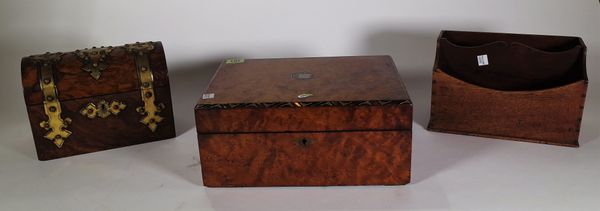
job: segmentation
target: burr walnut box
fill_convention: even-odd
[[[195,108],[200,157],[204,185],[211,187],[268,186],[324,186],[347,185],[400,185],[410,182],[411,151],[412,105],[393,61],[389,56],[273,59],[254,59],[250,60],[234,59],[223,61]]]
[[[25,100],[39,160],[46,160],[171,138],[175,137],[175,133],[166,63],[163,48],[160,42],[146,42],[114,47],[105,47],[85,49],[66,53],[49,53],[22,58],[22,81]]]
[[[431,109],[431,116],[428,129],[436,131],[499,138],[565,146],[577,147],[580,127],[588,83],[585,60],[586,48],[581,38],[575,37],[515,34],[443,31],[438,40],[437,53],[433,75]]]

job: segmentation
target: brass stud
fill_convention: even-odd
[[[57,135],[56,134],[55,139],[62,139],[62,136],[61,135]],[[62,128],[63,130],[65,129],[63,128]]]
[[[54,97],[52,96],[47,96],[46,99],[48,101],[53,101],[54,99]]]
[[[94,67],[98,67],[98,63],[93,63],[92,66]]]
[[[150,123],[154,123],[155,122],[155,118],[154,120],[153,118],[149,120]]]
[[[143,81],[142,86],[146,88],[150,86],[149,82],[144,82]]]
[[[146,92],[145,95],[146,98],[149,98],[153,96],[154,95],[150,92]]]
[[[88,115],[89,114],[91,114],[95,111],[94,110],[90,108],[90,109],[87,110]]]
[[[141,67],[141,71],[147,71],[147,67],[143,66]]]
[[[48,84],[52,81],[51,80],[46,78],[47,79],[45,79],[42,81],[46,84]]]
[[[49,111],[52,112],[56,112],[57,108],[55,106],[51,106],[50,108],[49,106]]]

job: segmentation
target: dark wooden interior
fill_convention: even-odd
[[[464,81],[483,87],[500,90],[515,91],[537,90],[561,86],[581,80],[587,80],[585,61],[585,52],[586,48],[582,40],[576,37],[533,35],[449,31],[443,31],[439,38],[436,68]],[[477,55],[488,55],[490,65],[478,66],[476,61]]]

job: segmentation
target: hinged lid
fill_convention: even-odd
[[[412,107],[409,97],[390,56],[363,56],[358,57],[305,58],[285,59],[230,59],[223,62],[196,106],[198,132],[203,133],[266,132],[368,130],[391,130],[410,129],[412,122]]]
[[[85,49],[66,53],[34,55],[22,59],[22,80],[25,99],[27,105],[37,105],[43,103],[43,95],[40,84],[40,66],[46,55],[60,55],[59,59],[52,62],[52,75],[58,94],[58,99],[62,102],[75,99],[86,98],[94,96],[107,95],[142,90],[135,60],[136,54],[142,53],[148,56],[149,64],[153,77],[153,87],[162,87],[168,85],[167,68],[163,48],[161,42],[146,42],[113,47],[105,47]]]

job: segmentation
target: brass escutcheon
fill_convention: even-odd
[[[95,104],[91,102],[89,103],[80,110],[80,114],[87,117],[91,119],[98,117],[102,118],[106,118],[111,115],[118,116],[118,114],[126,108],[126,105],[121,102],[114,100],[110,103],[104,100],[101,100],[101,101],[96,104]]]

